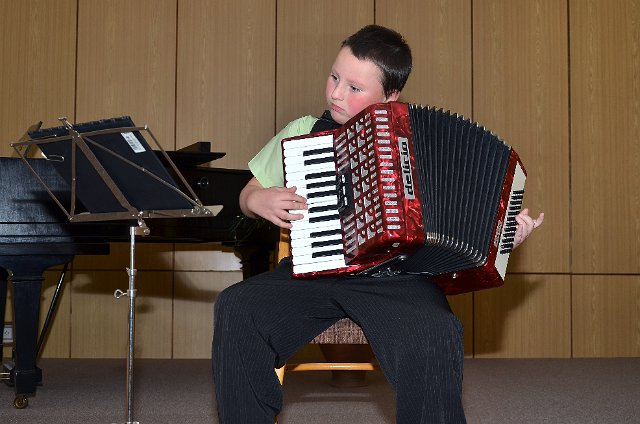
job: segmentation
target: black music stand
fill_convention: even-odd
[[[119,289],[114,293],[115,298],[129,297],[126,403],[127,424],[140,424],[133,420],[133,368],[135,337],[135,301],[136,297],[135,278],[135,238],[150,234],[144,218],[209,217],[215,214],[203,205],[147,126],[136,127],[129,116],[71,125],[66,118],[59,118],[63,125],[59,127],[29,131],[30,139],[10,144],[55,202],[63,211],[71,222],[81,222],[119,220],[131,221],[130,232],[130,262],[127,270],[129,287],[126,292]],[[64,205],[26,159],[36,145],[47,160],[52,161],[56,169],[69,185],[71,195],[69,204]],[[158,149],[162,152],[164,161],[169,164],[180,183],[176,182],[146,140],[142,133],[148,133]]]

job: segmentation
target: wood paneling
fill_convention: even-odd
[[[80,0],[78,8],[78,33],[76,122],[126,115],[130,115],[138,126],[148,125],[164,149],[174,149],[176,42],[176,24],[177,0],[141,0],[133,2],[125,0]]]
[[[179,2],[178,40],[177,111],[177,145],[181,147],[200,140],[212,141],[212,150],[226,152],[227,156],[215,162],[213,166],[246,169],[248,162],[274,133],[276,1],[270,0],[258,2],[251,0],[221,1],[192,0]]]
[[[475,292],[475,347],[475,357],[486,358],[533,357],[571,357],[571,319],[568,313],[571,307],[571,292],[570,277],[561,275],[533,275],[508,275],[504,286],[500,288]]]
[[[474,311],[473,307],[474,301],[474,293],[468,293],[463,295],[449,296],[448,301],[453,312],[456,315],[463,325],[464,329],[464,346],[465,356],[469,357],[473,356],[474,324]]]
[[[412,48],[413,64],[412,73],[400,99],[407,102],[441,107],[471,117],[472,111],[472,87],[471,68],[472,62],[471,39],[471,2],[467,0],[399,0],[377,0],[376,5],[376,23],[393,28],[402,34]]]
[[[573,282],[572,305],[573,335],[573,353],[575,357],[636,357],[640,355],[640,277],[636,275],[632,276],[611,276],[597,275],[587,276],[580,275],[572,277]]]
[[[92,271],[88,273],[77,271],[73,273],[71,297],[72,306],[71,323],[71,357],[78,358],[100,357],[105,358],[124,358],[127,354],[128,332],[128,309],[129,301],[126,296],[116,300],[114,293],[116,289],[126,291],[128,287],[128,274],[123,270],[122,272],[110,271]],[[141,358],[171,358],[172,344],[172,323],[173,271],[143,271],[137,273],[136,280],[137,295],[136,302],[136,325],[135,356]]]
[[[176,272],[175,277],[174,315],[173,324],[173,358],[211,358],[213,326],[213,304],[218,293],[228,286],[242,279],[242,272]]]
[[[277,90],[276,115],[276,132],[292,120],[305,115],[319,116],[326,108],[325,87],[331,68],[343,40],[363,26],[374,22],[374,0],[357,0],[346,2],[339,0],[314,1],[310,0],[278,0],[277,52],[277,65],[276,86]]]
[[[241,259],[232,247],[221,246],[213,244],[177,244],[175,248],[175,256],[176,260],[175,269],[177,271],[240,271],[242,267]]]
[[[131,243],[119,242],[110,244],[110,255],[81,255],[74,258],[73,265],[74,270],[123,270],[130,265]],[[141,241],[142,237],[137,237],[134,247],[135,251],[134,254],[135,268],[147,270],[169,270],[173,269],[173,244],[167,243],[145,243]]]
[[[9,143],[17,141],[29,127],[39,121],[43,121],[45,126],[58,125],[57,117],[74,115],[75,83],[76,0],[62,0],[53,2],[46,0],[3,0],[0,5],[0,156],[13,156],[14,152]]]
[[[571,57],[572,199],[572,257],[573,271],[579,273],[640,273],[640,218],[637,212],[640,207],[640,168],[637,163],[640,156],[640,56],[640,6],[637,1],[579,1],[570,1],[571,21]]]
[[[507,0],[479,0],[473,2],[473,79],[474,119],[499,135],[517,150],[528,172],[525,201],[534,216],[544,210],[547,218],[543,226],[519,249],[511,256],[509,272],[569,272],[569,165],[567,12],[565,3],[554,0],[515,1]]]

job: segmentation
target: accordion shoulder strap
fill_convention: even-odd
[[[341,125],[336,122],[331,116],[330,111],[326,110],[322,115],[316,122],[312,128],[311,133],[314,133],[328,130],[332,130],[340,127]]]

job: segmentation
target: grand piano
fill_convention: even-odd
[[[109,254],[109,242],[129,241],[132,222],[122,221],[94,222],[69,222],[68,218],[54,202],[21,158],[4,158],[0,159],[0,272],[0,319],[4,320],[8,279],[13,284],[14,340],[12,360],[3,366],[3,375],[9,384],[15,388],[14,406],[19,408],[27,406],[27,396],[34,394],[38,385],[42,383],[42,370],[37,366],[40,299],[44,271],[53,266],[69,263],[77,255]],[[222,210],[214,217],[150,219],[145,222],[151,233],[147,236],[138,238],[140,242],[187,243],[214,242],[233,247],[240,257],[245,277],[268,270],[271,253],[277,244],[278,230],[269,223],[244,217],[239,209],[238,196],[241,189],[251,177],[250,171],[206,167],[201,165],[225,154],[210,152],[210,143],[200,142],[184,149],[167,153],[204,205],[222,205]],[[27,159],[32,167],[47,183],[55,195],[64,201],[69,198],[68,186],[49,161],[42,159]],[[0,339],[0,361],[2,353],[2,344]]]

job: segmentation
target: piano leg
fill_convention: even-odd
[[[254,245],[245,245],[241,246],[236,246],[234,249],[240,254],[243,274],[243,278],[245,279],[258,274],[268,271],[271,265],[272,250],[263,245],[262,246]]]
[[[0,268],[0,323],[2,323],[1,329],[4,331],[5,318],[6,308],[6,302],[8,285],[7,282],[8,276],[8,272],[4,268]],[[0,365],[2,364],[3,356],[3,351],[4,347],[3,342],[3,338],[0,338]],[[0,377],[0,382],[2,379]]]
[[[45,257],[23,256],[16,256],[2,265],[12,271],[14,327],[14,338],[13,363],[6,364],[4,368],[10,374],[8,383],[15,387],[16,397],[13,404],[17,408],[24,408],[28,405],[27,396],[35,394],[37,385],[41,384],[42,378],[41,370],[36,366],[38,345],[38,335],[41,288],[44,279],[43,274],[45,270],[52,266],[61,264],[71,261],[73,255],[52,255]]]

